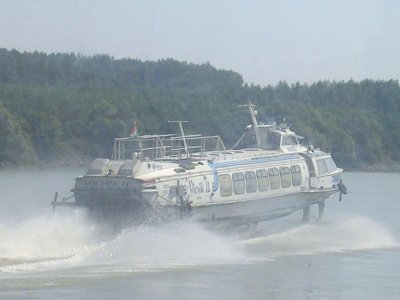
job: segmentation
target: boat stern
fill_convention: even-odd
[[[99,176],[95,175],[91,176],[86,175],[81,177],[76,178],[74,190],[73,188],[76,206],[80,206],[87,207],[94,210],[115,211],[127,211],[136,210],[142,208],[146,205],[142,195],[142,189],[143,181],[134,177],[120,176]]]

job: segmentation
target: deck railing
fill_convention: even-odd
[[[215,151],[226,151],[224,144],[219,136],[212,136],[190,135],[184,137],[173,135],[146,135],[145,136],[118,138],[115,139],[112,157],[113,160],[133,159],[133,157],[140,157],[141,159],[156,160],[178,160],[192,158],[200,159],[206,155],[206,152]]]

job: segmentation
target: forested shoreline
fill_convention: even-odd
[[[286,119],[297,133],[306,137],[305,142],[332,153],[338,164],[348,169],[354,169],[377,165],[384,166],[398,165],[400,161],[400,88],[397,80],[380,81],[371,80],[339,82],[321,81],[311,84],[288,84],[284,82],[264,87],[244,83],[241,75],[233,71],[218,70],[209,64],[198,65],[169,59],[154,61],[143,61],[132,59],[115,59],[107,55],[84,56],[71,53],[52,54],[19,52],[15,50],[0,49],[0,164],[26,165],[46,161],[87,159],[99,156],[110,157],[114,137],[128,135],[133,122],[137,122],[139,134],[176,132],[175,124],[168,123],[168,120],[190,120],[186,130],[190,133],[219,134],[228,146],[232,146],[250,120],[248,112],[238,106],[250,99],[256,104],[260,121],[266,122],[273,119],[278,122]]]

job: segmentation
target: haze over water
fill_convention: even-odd
[[[56,190],[63,196],[67,195],[75,177],[82,174],[83,169],[67,169],[14,169],[0,170],[0,298],[11,299],[31,298],[84,299],[136,298],[159,299],[222,299],[264,298],[273,299],[396,299],[400,297],[400,221],[396,214],[400,208],[397,197],[400,174],[356,173],[344,175],[344,182],[351,193],[338,202],[338,195],[328,200],[324,220],[318,224],[314,222],[305,225],[300,222],[301,214],[296,214],[284,219],[260,225],[257,231],[232,230],[228,232],[215,232],[186,221],[168,224],[158,228],[126,228],[115,233],[104,224],[91,221],[82,211],[65,208],[53,212],[50,203]],[[316,207],[313,212],[315,218],[317,213]]]

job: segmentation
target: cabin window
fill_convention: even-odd
[[[265,148],[268,150],[276,150],[280,149],[281,136],[278,134],[271,132],[267,135],[267,144]]]
[[[259,191],[267,191],[269,188],[269,182],[268,173],[266,169],[259,169],[261,170],[257,170],[256,172],[258,183],[258,187]]]
[[[254,171],[247,171],[245,172],[246,184],[246,192],[248,193],[252,193],[257,191],[257,182],[256,175]]]
[[[328,173],[328,167],[325,159],[319,159],[315,160],[317,161],[318,174],[320,175],[323,174]]]
[[[286,188],[291,186],[291,178],[290,171],[289,167],[282,167],[280,168],[281,186],[282,188]]]
[[[292,178],[292,184],[293,186],[297,186],[301,185],[302,181],[302,178],[301,169],[299,165],[294,165],[290,167],[291,174]]]
[[[294,136],[290,136],[290,135],[288,136],[283,136],[282,139],[282,145],[298,145],[298,141],[297,140]]]
[[[234,193],[237,194],[243,194],[245,191],[245,178],[243,173],[242,172],[232,173],[233,181]]]
[[[280,177],[278,168],[270,168],[272,169],[268,169],[269,177],[270,181],[270,185],[271,189],[278,189],[280,186]]]
[[[333,159],[331,158],[333,157],[329,157],[325,159],[328,169],[329,172],[332,172],[336,170],[337,168],[337,167]]]
[[[223,174],[219,176],[220,188],[220,192],[222,197],[229,196],[233,195],[232,194],[232,180],[230,175],[228,174]]]

